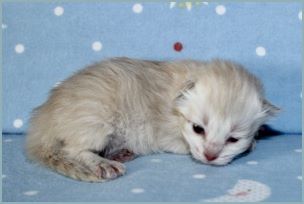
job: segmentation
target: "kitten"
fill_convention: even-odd
[[[47,101],[42,105],[34,110],[27,136],[26,144],[28,157],[39,162],[62,174],[78,180],[93,182],[100,182],[115,178],[125,173],[125,167],[121,162],[133,159],[135,155],[142,155],[159,152],[171,152],[179,154],[186,154],[191,153],[193,157],[203,163],[215,165],[224,165],[228,163],[236,156],[250,148],[254,142],[254,136],[258,129],[268,118],[276,113],[278,109],[267,101],[263,95],[262,86],[258,79],[239,65],[228,61],[216,60],[209,62],[201,62],[189,60],[174,62],[163,62],[136,60],[125,58],[113,58],[89,67],[80,71],[64,81],[61,85],[53,89]]]

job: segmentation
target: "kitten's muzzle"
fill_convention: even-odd
[[[218,158],[219,155],[223,148],[223,145],[219,143],[212,142],[208,142],[210,143],[207,143],[204,149],[204,153],[203,153],[207,161],[209,161],[209,162],[214,160]]]
[[[204,154],[205,158],[209,161],[212,161],[218,158],[218,155],[217,154],[213,154],[208,152],[204,152]]]

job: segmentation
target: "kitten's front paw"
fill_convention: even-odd
[[[101,179],[113,179],[120,176],[124,174],[126,170],[125,171],[125,167],[122,163],[114,161],[110,161],[108,162],[103,162],[98,165],[95,174]]]

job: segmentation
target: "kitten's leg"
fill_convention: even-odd
[[[108,157],[108,159],[120,162],[126,162],[132,160],[136,158],[136,155],[131,151],[127,149],[121,149],[119,150],[118,150],[106,156],[107,159]]]
[[[125,172],[125,167],[122,163],[104,158],[96,154],[89,149],[94,149],[91,144],[92,140],[89,140],[83,140],[83,142],[76,145],[73,143],[69,143],[59,140],[50,147],[37,146],[31,147],[32,148],[27,150],[30,151],[32,157],[41,162],[52,169],[66,176],[79,180],[91,182],[102,182],[111,179],[113,179],[124,174]],[[99,147],[101,148],[107,145],[105,140]],[[101,138],[99,138],[100,143]],[[76,140],[72,141],[75,142]]]
[[[96,182],[97,181],[99,181],[113,179],[124,174],[125,172],[125,167],[122,163],[104,158],[90,151],[85,150],[87,151],[83,151],[78,154],[76,159],[81,163],[82,163],[86,166],[94,173],[97,178]]]

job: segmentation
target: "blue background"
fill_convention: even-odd
[[[302,8],[300,3],[222,3],[197,4],[193,1],[192,9],[188,10],[184,4],[178,3],[170,9],[170,2],[160,3],[141,3],[143,10],[139,13],[133,12],[133,3],[3,3],[3,20],[2,24],[3,48],[3,133],[3,201],[186,201],[199,201],[224,195],[242,178],[260,183],[271,188],[271,194],[262,200],[271,202],[284,201],[301,201],[302,188],[301,106],[302,30],[302,21],[298,14]],[[196,162],[188,155],[157,154],[140,157],[127,163],[127,174],[113,181],[95,184],[76,181],[62,176],[28,161],[24,153],[24,139],[31,110],[46,101],[50,88],[83,67],[109,57],[119,56],[155,60],[195,59],[200,60],[208,60],[214,58],[224,58],[239,62],[260,78],[264,84],[267,98],[282,109],[281,113],[269,122],[275,128],[285,133],[281,135],[264,137],[258,141],[256,150],[224,167],[215,167]],[[266,48],[266,56],[258,56],[255,49],[260,46]],[[91,44],[99,40],[102,44],[101,51],[94,51]],[[224,15],[217,15],[216,8],[221,4],[227,9]],[[183,45],[181,52],[174,51],[173,44],[180,41]],[[54,15],[54,9],[59,6],[65,10],[61,16]],[[25,49],[22,53],[15,52],[17,44],[22,44]],[[195,174],[204,175],[203,179],[192,178]],[[139,193],[132,193],[133,188],[144,189]],[[23,124],[16,122],[16,119],[23,120]]]
[[[3,23],[8,26],[3,31],[3,124],[4,132],[22,132],[26,130],[28,118],[31,110],[45,101],[49,91],[55,83],[64,79],[77,70],[85,66],[109,57],[125,56],[136,58],[159,60],[169,60],[190,58],[200,60],[205,60],[215,58],[224,58],[233,60],[242,64],[260,77],[264,84],[267,96],[273,103],[282,108],[281,114],[271,122],[277,129],[287,132],[301,132],[301,49],[302,45],[301,20],[297,17],[302,5],[298,3],[225,3],[226,11],[225,15],[218,15],[215,11],[216,3],[194,5],[190,11],[177,5],[171,9],[168,3],[142,3],[143,11],[135,14],[132,10],[133,3],[68,3],[62,4],[40,3],[4,3],[3,8]],[[91,45],[94,41],[100,41],[104,48],[99,52],[92,51]],[[267,54],[263,57],[258,56],[255,51],[257,46],[264,46]],[[185,48],[180,52],[176,52],[172,47],[177,40],[181,42]],[[61,6],[65,9],[63,15],[57,17],[53,11],[56,6]],[[25,51],[18,55],[13,48],[20,43],[25,46]],[[16,118],[23,120],[25,125],[20,128],[14,128],[13,123]]]

